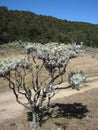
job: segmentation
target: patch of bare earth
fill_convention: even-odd
[[[83,93],[79,93],[75,95],[72,95],[68,97],[63,97],[65,98],[59,99],[54,101],[54,105],[53,110],[54,108],[54,113],[50,119],[43,125],[43,129],[46,130],[50,130],[50,125],[53,130],[57,130],[57,128],[61,128],[61,130],[97,130],[98,128],[98,98],[97,94],[98,92],[98,88],[92,89]]]

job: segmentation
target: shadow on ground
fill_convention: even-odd
[[[89,112],[86,105],[84,105],[81,103],[66,104],[54,103],[56,104],[52,104],[50,108],[51,109],[46,110],[42,112],[42,119],[43,117],[42,122],[44,122],[50,118],[68,118],[69,119],[73,118],[84,119],[82,118],[86,117],[86,113]],[[33,120],[31,119],[32,115],[32,113],[30,112],[28,112],[28,121],[29,121]]]
[[[58,118],[64,117],[67,118],[76,118],[81,119],[85,117],[86,117],[86,113],[89,112],[86,105],[84,105],[81,103],[66,104],[63,104],[57,103],[55,104],[54,104],[51,106],[53,110],[52,115],[51,113],[51,117]]]

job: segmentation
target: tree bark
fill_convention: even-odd
[[[34,112],[33,110],[32,115],[32,121],[30,123],[30,129],[33,130],[40,130],[41,122],[39,113],[41,112],[37,113],[39,112]]]

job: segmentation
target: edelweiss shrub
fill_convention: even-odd
[[[68,81],[70,85],[72,88],[76,88],[79,87],[80,84],[85,82],[86,78],[85,74],[81,71],[79,72],[70,72],[68,79]]]
[[[57,93],[57,85],[59,84],[60,85],[63,81],[64,83],[63,76],[66,72],[66,68],[68,63],[70,59],[78,56],[82,51],[82,46],[80,45],[69,45],[54,43],[49,43],[44,45],[39,43],[30,44],[30,43],[26,46],[27,58],[11,59],[6,59],[2,61],[0,61],[0,76],[9,81],[9,88],[11,88],[12,89],[18,103],[19,103],[28,109],[32,112],[32,129],[41,126],[42,122],[44,122],[48,116],[52,114],[51,107],[51,100],[53,96]],[[82,73],[71,73],[69,77],[70,84],[75,88],[78,85],[83,82],[85,78]],[[27,77],[29,72],[30,76],[31,76],[30,81],[30,88],[28,85],[28,79]],[[45,76],[43,75],[44,71],[42,70],[45,70]],[[21,100],[25,98],[26,100]],[[24,98],[20,98],[20,97],[24,97]],[[43,117],[46,116],[45,118]]]

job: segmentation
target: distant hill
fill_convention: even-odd
[[[35,42],[46,43],[50,41],[54,42],[53,41],[65,43],[65,44],[74,42],[78,43],[81,41],[85,43],[85,45],[94,47],[98,47],[98,25],[92,24],[85,22],[75,22],[64,20],[58,19],[50,16],[38,15],[28,11],[9,10],[8,9],[8,8],[4,6],[0,6],[0,44],[11,42],[16,40],[16,41],[20,40],[25,41]]]

